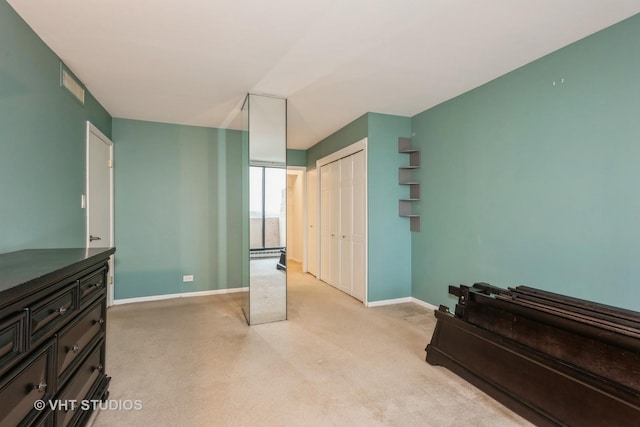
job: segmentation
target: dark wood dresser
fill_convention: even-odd
[[[107,283],[108,257],[115,252],[115,248],[94,248],[90,249],[42,249],[24,250],[0,255],[0,426],[73,426],[86,424],[95,405],[107,398],[110,378],[105,373],[106,294]]]

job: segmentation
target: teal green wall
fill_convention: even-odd
[[[472,91],[415,116],[412,121],[415,143],[422,151],[422,166],[418,175],[422,185],[422,232],[412,234],[413,296],[434,304],[455,304],[447,292],[447,285],[483,281],[502,286],[523,284],[630,309],[640,310],[640,193],[640,36],[640,14],[551,54]]]
[[[60,85],[60,60],[26,24],[5,1],[0,1],[0,193],[2,200],[0,207],[0,253],[27,248],[62,247],[84,247],[86,227],[85,211],[80,206],[81,195],[85,192],[86,120],[90,120],[107,136],[111,136],[111,116],[87,91],[85,105],[81,104]]]
[[[368,138],[367,146],[368,196],[368,298],[370,302],[411,296],[411,238],[407,219],[398,216],[398,199],[407,197],[406,189],[398,184],[398,168],[409,160],[397,152],[397,137],[409,137],[411,132],[411,118],[372,113],[367,113],[310,148],[307,152],[307,168],[314,169],[317,160],[348,146],[364,138]]]
[[[307,166],[308,170],[315,169],[317,160],[348,146],[368,136],[368,114],[365,114],[332,134],[307,150]]]
[[[640,311],[640,265],[633,255],[640,252],[640,199],[638,195],[640,139],[640,15],[560,50],[474,90],[409,119],[372,113],[364,115],[305,152],[289,151],[290,164],[315,168],[316,160],[368,136],[369,146],[369,301],[414,296],[434,304],[454,304],[446,292],[448,285],[486,281],[501,286],[524,284]],[[246,252],[237,236],[247,232],[242,187],[246,186],[246,148],[240,132],[118,119],[113,120],[116,163],[116,299],[237,287],[246,282]],[[88,92],[83,106],[59,85],[60,60],[5,2],[0,2],[0,189],[4,202],[0,204],[0,252],[36,247],[85,246],[85,211],[80,208],[80,196],[85,190],[85,120],[89,120],[108,136],[112,136],[112,117]],[[408,136],[410,123],[415,145],[422,150],[422,167],[417,173],[422,185],[422,232],[410,234],[407,220],[397,216],[397,201],[407,191],[397,184],[397,168],[407,160],[396,151],[397,136]],[[194,274],[195,282],[182,283],[182,274]]]
[[[368,265],[368,298],[370,302],[411,296],[411,235],[408,218],[399,217],[398,199],[408,198],[408,188],[398,184],[398,167],[408,164],[408,155],[398,153],[398,137],[411,137],[411,118],[405,117],[368,113],[368,156],[367,160],[368,176]]]
[[[286,153],[287,158],[286,160],[287,166],[296,166],[307,167],[307,154],[306,150],[301,150],[287,149],[287,155]]]
[[[116,299],[233,288],[242,286],[243,255],[241,234],[246,217],[242,212],[243,158],[248,152],[242,142],[242,133],[237,131],[118,119],[113,119],[113,138],[115,146],[115,211],[117,255],[116,259],[115,294]],[[182,283],[182,275],[194,274],[194,282]]]

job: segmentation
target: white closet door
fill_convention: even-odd
[[[320,261],[320,279],[328,283],[361,301],[366,301],[366,243],[367,239],[366,180],[366,158],[363,150],[321,166],[319,171],[320,189]]]
[[[318,277],[318,205],[318,173],[317,169],[307,172],[307,271],[316,277]]]
[[[334,286],[340,287],[340,276],[341,272],[340,267],[340,212],[341,208],[340,199],[340,184],[341,178],[340,167],[340,163],[337,161],[330,164],[330,192],[329,196],[330,200],[330,215],[331,219],[329,224],[330,230],[330,268],[329,283]]]
[[[339,161],[340,167],[340,210],[339,214],[340,228],[340,279],[339,288],[348,294],[352,294],[352,287],[353,265],[352,261],[353,231],[353,156],[349,156]]]
[[[331,220],[332,216],[331,197],[331,166],[328,164],[320,168],[320,182],[321,186],[320,190],[321,194],[320,203],[321,203],[320,210],[320,223],[321,231],[320,235],[321,243],[320,253],[321,257],[320,268],[320,279],[330,284],[331,262]]]
[[[366,225],[367,221],[366,198],[366,161],[364,151],[360,151],[351,156],[352,160],[353,179],[352,192],[352,273],[352,290],[351,295],[361,301],[365,301],[366,293],[366,236],[367,230]]]

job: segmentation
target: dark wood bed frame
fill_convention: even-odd
[[[502,289],[483,283],[477,283],[472,286],[449,287],[449,292],[459,298],[453,315],[445,305],[434,312],[437,322],[431,342],[426,348],[428,363],[444,366],[536,425],[605,426],[640,426],[640,313],[556,294],[524,286]]]

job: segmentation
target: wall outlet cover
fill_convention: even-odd
[[[192,275],[184,275],[183,278],[183,282],[193,282],[194,280],[194,276]]]

